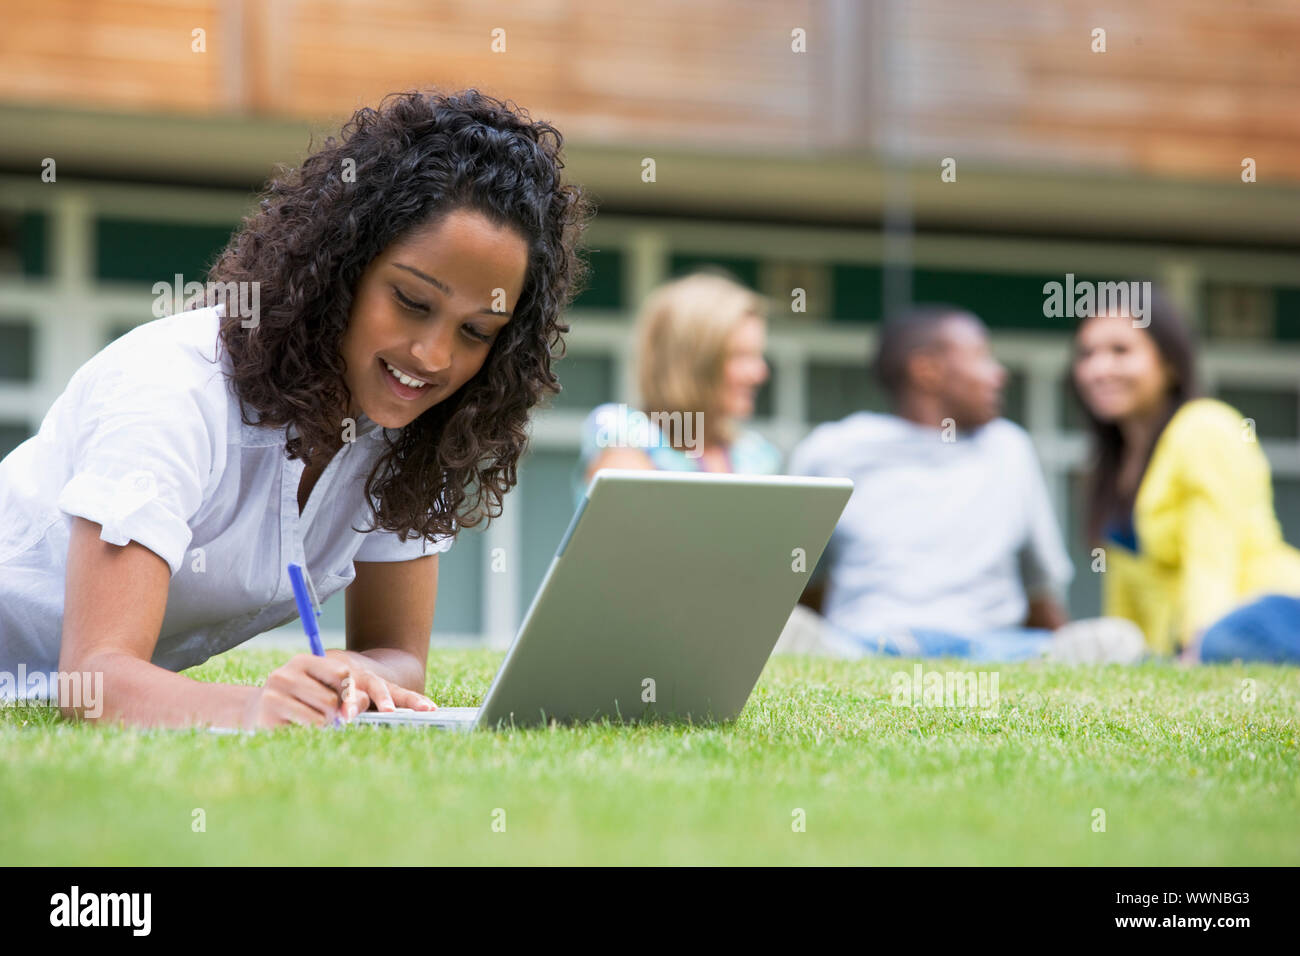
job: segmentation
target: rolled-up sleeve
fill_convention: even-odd
[[[355,561],[370,562],[392,562],[413,560],[429,554],[443,553],[450,550],[455,538],[451,536],[440,537],[432,544],[419,535],[403,542],[395,532],[383,530],[375,530],[363,535],[362,543],[355,556]]]
[[[142,380],[120,373],[83,384],[78,393],[78,424],[70,478],[57,493],[56,506],[61,512],[99,523],[103,541],[122,547],[133,540],[161,556],[174,575],[179,571],[193,534],[189,522],[202,505],[214,464],[214,423],[197,384]]]

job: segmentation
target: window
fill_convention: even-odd
[[[585,287],[574,300],[572,307],[576,309],[607,310],[618,310],[624,307],[624,255],[622,250],[583,250],[590,268]]]
[[[1069,556],[1074,565],[1074,576],[1070,584],[1068,601],[1070,616],[1074,619],[1099,616],[1102,612],[1102,582],[1101,573],[1092,571],[1093,558],[1092,553],[1093,545],[1086,540],[1087,477],[1083,469],[1070,472],[1068,479],[1067,512],[1062,530]]]
[[[1274,473],[1273,479],[1275,508],[1280,522],[1284,539],[1293,546],[1300,547],[1300,476],[1281,477]]]
[[[691,254],[675,254],[671,256],[670,273],[675,278],[700,270],[720,269],[730,273],[732,278],[754,291],[759,289],[759,263],[757,259],[725,256],[703,256]]]
[[[0,421],[0,458],[5,457],[19,445],[35,434],[25,422]]]
[[[30,382],[34,380],[35,351],[35,329],[30,321],[7,319],[0,319],[0,381],[13,382]]]
[[[614,361],[610,357],[572,353],[553,363],[553,370],[562,385],[562,391],[550,400],[550,407],[581,412],[585,413],[600,404],[614,400]]]
[[[930,269],[916,269],[913,274],[912,299],[918,303],[950,303],[971,311],[993,329],[1016,329],[1039,332],[1073,332],[1079,320],[1067,314],[1058,317],[1045,315],[1046,296],[1043,288],[1048,282],[1066,283],[1066,272],[1039,275]],[[1074,282],[1114,282],[1128,279],[1123,276],[1092,276],[1076,274]],[[1062,312],[1074,312],[1063,305]]]
[[[885,395],[864,364],[836,364],[815,361],[809,363],[806,378],[806,406],[811,423],[834,421],[861,410],[885,411],[888,406]]]
[[[879,266],[841,263],[831,265],[832,315],[835,320],[856,322],[877,321],[881,320],[883,288],[883,271]]]
[[[506,507],[518,507],[526,522],[524,540],[528,543],[520,555],[504,554],[507,581],[513,579],[517,584],[520,613],[528,607],[552,560],[576,507],[574,484],[578,462],[577,451],[538,449],[529,452],[521,464],[519,486],[507,496]]]
[[[1218,388],[1218,397],[1239,411],[1243,417],[1251,419],[1255,422],[1255,433],[1260,438],[1293,441],[1300,437],[1300,391],[1293,387],[1277,387],[1269,388],[1223,385]]]
[[[1003,405],[1002,416],[1022,426],[1027,427],[1026,391],[1027,387],[1026,375],[1022,370],[1008,369],[1007,381],[1003,393]]]
[[[0,210],[0,275],[19,275],[27,277],[41,277],[48,274],[47,250],[48,234],[48,217],[43,213]]]
[[[106,217],[95,220],[96,275],[100,280],[173,283],[175,274],[180,274],[185,282],[204,282],[209,269],[229,240],[233,227],[193,223],[160,222]]]
[[[134,330],[138,324],[124,320],[112,322],[108,328],[104,341],[105,346],[126,334]]]
[[[768,358],[769,372],[769,377],[759,389],[755,396],[755,400],[753,418],[758,419],[765,419],[772,418],[775,414],[774,398],[778,371]]]

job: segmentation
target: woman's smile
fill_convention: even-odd
[[[440,383],[431,382],[412,376],[383,359],[379,358],[379,372],[395,395],[405,401],[411,401],[425,397],[440,388]]]

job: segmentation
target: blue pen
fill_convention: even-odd
[[[310,581],[302,567],[294,563],[288,563],[288,570],[298,611],[309,639],[312,653],[320,658],[325,656],[316,619],[320,612],[314,605],[314,586],[308,591]]]
[[[320,637],[317,618],[321,613],[319,601],[309,575],[304,568],[294,563],[289,563],[287,567],[299,614],[308,636],[312,652],[315,656],[324,657],[325,653]],[[342,725],[341,720],[336,717],[334,723],[335,728]]]

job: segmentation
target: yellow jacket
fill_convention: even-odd
[[[1200,399],[1187,402],[1177,411],[1160,436],[1137,493],[1133,517],[1138,549],[1137,554],[1111,541],[1105,542],[1104,614],[1132,619],[1143,631],[1151,648],[1158,653],[1174,653],[1221,616],[1267,592],[1300,596],[1300,552],[1283,541],[1274,510],[1270,470],[1265,456],[1240,413],[1219,400]]]

